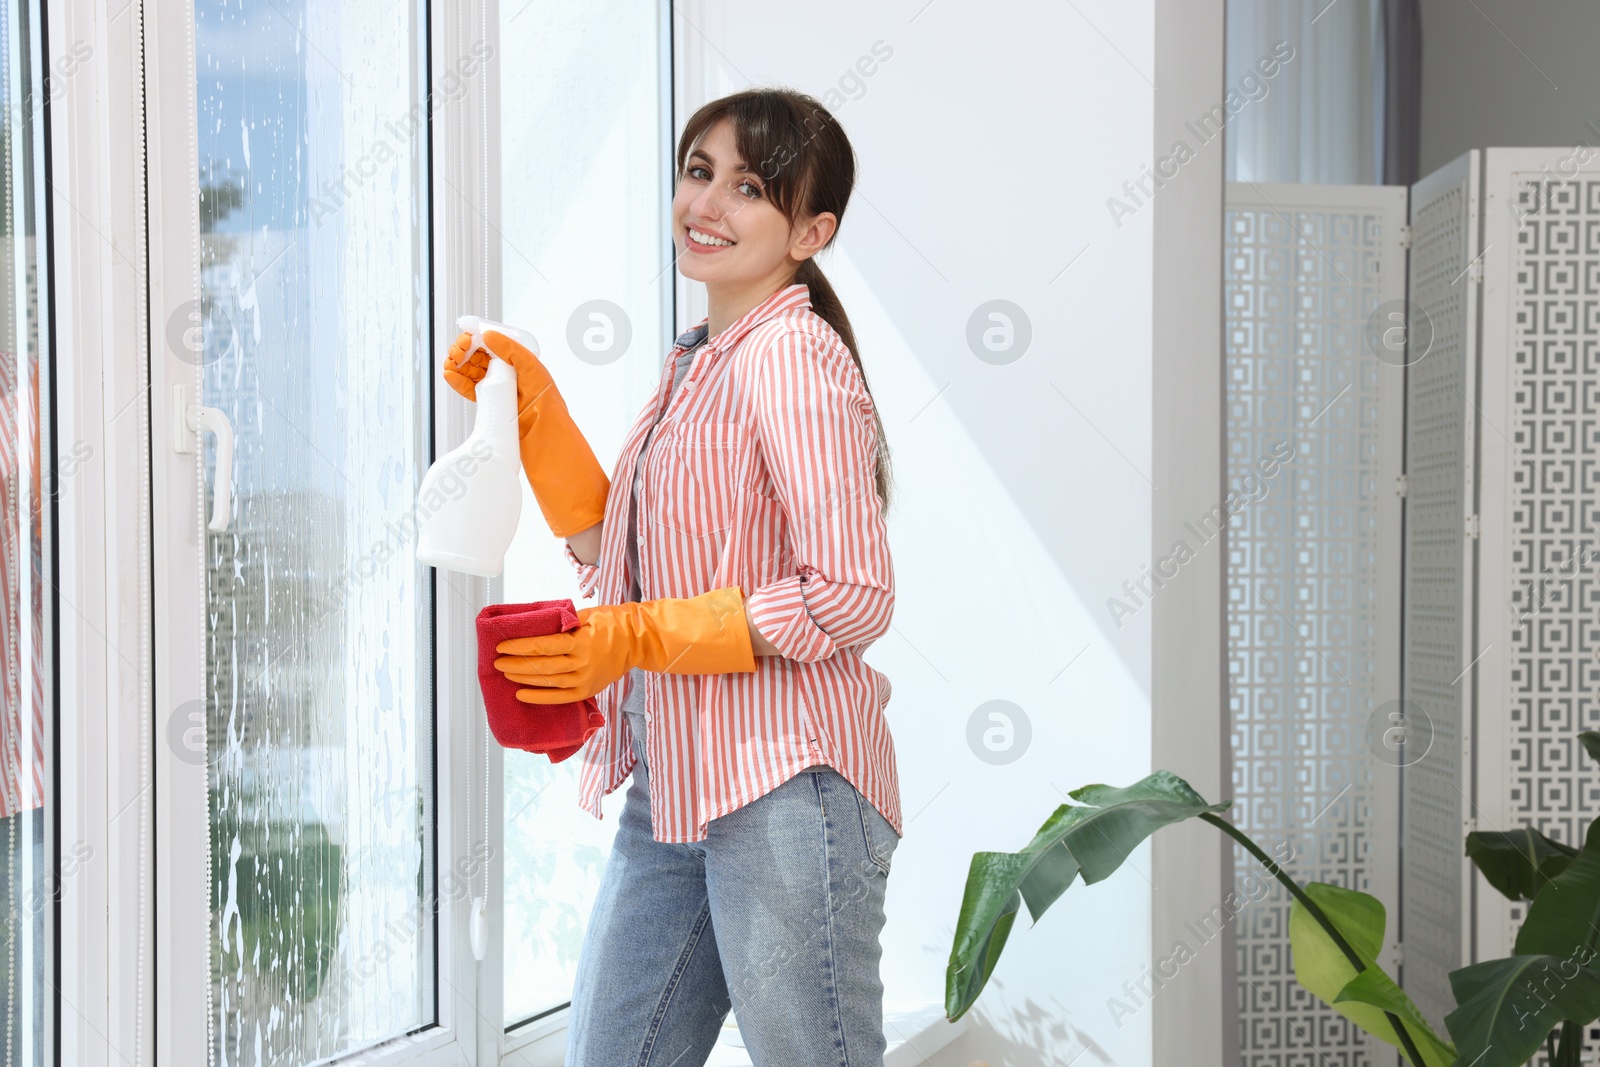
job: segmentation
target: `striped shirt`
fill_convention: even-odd
[[[753,624],[782,654],[755,657],[755,672],[695,675],[644,672],[653,837],[662,842],[703,841],[709,821],[750,804],[809,766],[826,765],[840,773],[901,833],[902,819],[894,746],[884,713],[891,691],[889,679],[866,663],[862,653],[889,628],[895,597],[885,518],[875,489],[876,429],[870,397],[848,347],[811,307],[808,287],[798,282],[778,291],[702,346],[676,392],[670,389],[673,367],[695,330],[674,343],[657,389],[625,439],[610,483],[598,560],[586,565],[566,546],[583,597],[609,604],[625,603],[627,510],[643,440],[655,427],[639,483],[637,547],[643,599],[686,598],[737,584]],[[583,746],[579,785],[581,807],[600,819],[602,798],[626,780],[635,762],[630,728],[619,710],[632,682],[632,671],[595,696],[607,723]]]
[[[629,524],[624,542],[628,571],[626,601],[635,602],[644,600],[638,583],[637,528],[637,496],[645,467],[652,427],[647,433],[638,458],[629,511]],[[645,711],[646,670],[634,666],[630,671],[630,680],[624,691],[625,695],[621,703],[621,711],[629,717],[630,727],[640,737],[647,733]],[[706,327],[702,326],[679,337],[678,346],[683,349],[673,362],[674,370],[668,390],[669,398],[688,369],[696,347],[703,341]]]

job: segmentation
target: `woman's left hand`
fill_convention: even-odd
[[[636,604],[589,606],[577,610],[578,629],[564,633],[499,641],[495,650],[501,654],[493,665],[514,682],[533,687],[516,691],[518,699],[526,703],[555,704],[575,702],[591,697],[627,673],[633,665],[632,641],[627,638],[627,625],[620,610]]]
[[[526,703],[553,704],[576,702],[595,695],[635,667],[661,673],[694,674],[753,672],[756,668],[741,587],[730,586],[689,598],[669,598],[581,608],[576,613],[580,626],[567,633],[510,639],[497,643],[494,666],[514,682],[532,687],[516,691],[518,699]]]

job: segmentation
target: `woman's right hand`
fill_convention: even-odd
[[[475,402],[475,385],[486,375],[488,354],[480,349],[468,355],[473,346],[473,333],[464,330],[457,338],[447,353],[443,373],[444,380],[459,394],[468,400]]]
[[[483,333],[485,347],[512,366],[516,373],[518,390],[519,429],[525,434],[535,420],[536,408],[542,399],[554,399],[559,396],[549,371],[532,351],[520,343],[499,331],[489,330]],[[473,349],[473,333],[463,330],[451,346],[446,358],[443,374],[448,384],[463,397],[475,402],[475,386],[487,374],[489,354],[484,348]]]
[[[443,372],[446,380],[458,393],[475,402],[476,386],[488,372],[490,352],[512,365],[517,377],[518,428],[522,466],[548,526],[557,537],[568,537],[602,524],[610,482],[573,419],[550,374],[532,350],[500,331],[490,329],[483,332],[484,348],[473,351],[473,334],[462,331],[448,352]]]

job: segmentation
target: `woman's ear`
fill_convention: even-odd
[[[837,216],[831,212],[822,212],[806,221],[802,227],[797,227],[797,236],[791,247],[791,252],[797,260],[802,262],[819,252],[832,239],[837,227]]]

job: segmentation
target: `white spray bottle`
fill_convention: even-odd
[[[458,328],[473,334],[473,351],[480,348],[489,353],[486,375],[475,386],[477,412],[473,430],[464,443],[436,461],[425,474],[418,492],[419,531],[416,559],[427,565],[487,577],[499,576],[520,518],[523,478],[519,444],[516,371],[509,362],[490,352],[482,336],[487,329],[502,332],[538,355],[538,343],[531,334],[478,316],[464,315],[457,319]]]

